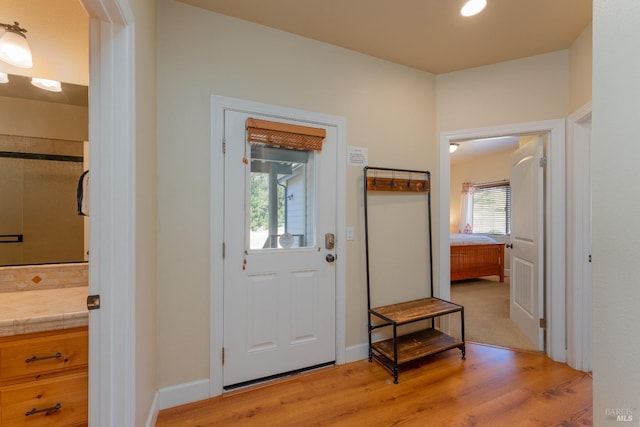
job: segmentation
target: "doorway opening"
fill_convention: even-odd
[[[547,137],[546,133],[501,136],[477,139],[454,141],[456,149],[450,154],[450,186],[451,278],[451,300],[465,306],[467,318],[467,338],[471,341],[511,348],[537,351],[543,349],[544,343],[536,326],[531,324],[543,317],[544,304],[542,279],[537,282],[540,289],[536,289],[532,283],[521,283],[528,278],[520,275],[512,279],[512,260],[514,240],[518,240],[518,233],[513,233],[513,224],[517,232],[542,229],[544,222],[544,215],[531,215],[529,199],[523,210],[521,201],[525,194],[521,180],[516,176],[514,180],[512,167],[522,159],[513,160],[519,148],[538,139],[542,140],[540,156],[544,156],[544,141]],[[538,271],[544,271],[544,258],[536,255],[534,262]],[[544,200],[544,182],[542,181],[540,200]],[[542,237],[539,254],[544,252],[544,241]],[[538,211],[543,213],[543,204]],[[517,243],[518,250],[522,243]],[[516,202],[515,210],[512,201]]]
[[[544,238],[546,250],[544,254],[544,280],[545,284],[544,295],[546,330],[544,341],[546,354],[555,361],[566,361],[566,282],[565,278],[566,264],[566,254],[565,221],[566,217],[565,160],[565,123],[563,119],[445,132],[440,134],[439,170],[440,174],[439,186],[440,204],[437,217],[440,225],[438,230],[439,254],[450,254],[450,248],[450,161],[449,146],[451,142],[509,135],[548,134],[546,158],[547,164],[543,171],[547,190],[544,196],[545,212],[544,219],[545,223]],[[438,264],[439,270],[439,298],[450,298],[450,256],[440,256]]]

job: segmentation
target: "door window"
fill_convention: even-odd
[[[316,215],[316,188],[315,169],[316,153],[312,150],[302,150],[270,146],[259,144],[251,144],[250,175],[248,193],[247,225],[250,251],[313,247],[316,243],[315,219]]]

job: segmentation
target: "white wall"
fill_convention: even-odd
[[[210,95],[215,94],[346,117],[347,123],[347,144],[368,147],[370,165],[433,170],[437,166],[435,118],[435,79],[432,75],[325,44],[192,7],[170,0],[160,0],[159,5],[158,73],[158,266],[158,371],[160,387],[209,378],[209,303],[210,277],[209,267],[210,221],[209,204],[210,156],[219,154],[210,150]],[[347,242],[347,346],[366,342],[366,302],[363,249],[361,167],[347,170],[347,225],[354,226],[355,241]],[[337,230],[337,237],[344,236],[344,230]]]
[[[593,27],[593,109],[592,146],[593,266],[593,376],[594,396],[593,421],[596,426],[620,426],[620,422],[606,413],[614,408],[633,409],[633,424],[637,424],[640,417],[640,366],[637,359],[640,352],[638,329],[640,322],[640,288],[638,284],[640,269],[638,258],[640,251],[640,225],[636,219],[640,210],[640,199],[637,194],[638,161],[640,157],[640,144],[638,140],[638,126],[640,106],[640,25],[640,3],[635,0],[595,0]]]

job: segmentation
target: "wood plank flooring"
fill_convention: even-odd
[[[377,362],[361,361],[323,369],[160,412],[156,426],[413,426],[592,426],[592,379],[588,374],[573,370],[565,364],[553,362],[542,354],[467,343],[467,360],[462,361],[458,349],[431,356],[420,364],[406,366],[400,371],[399,384],[394,385],[392,375]]]

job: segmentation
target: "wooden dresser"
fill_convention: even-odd
[[[87,326],[68,329],[0,337],[0,427],[41,426],[80,426],[87,425],[88,415],[88,335]]]

